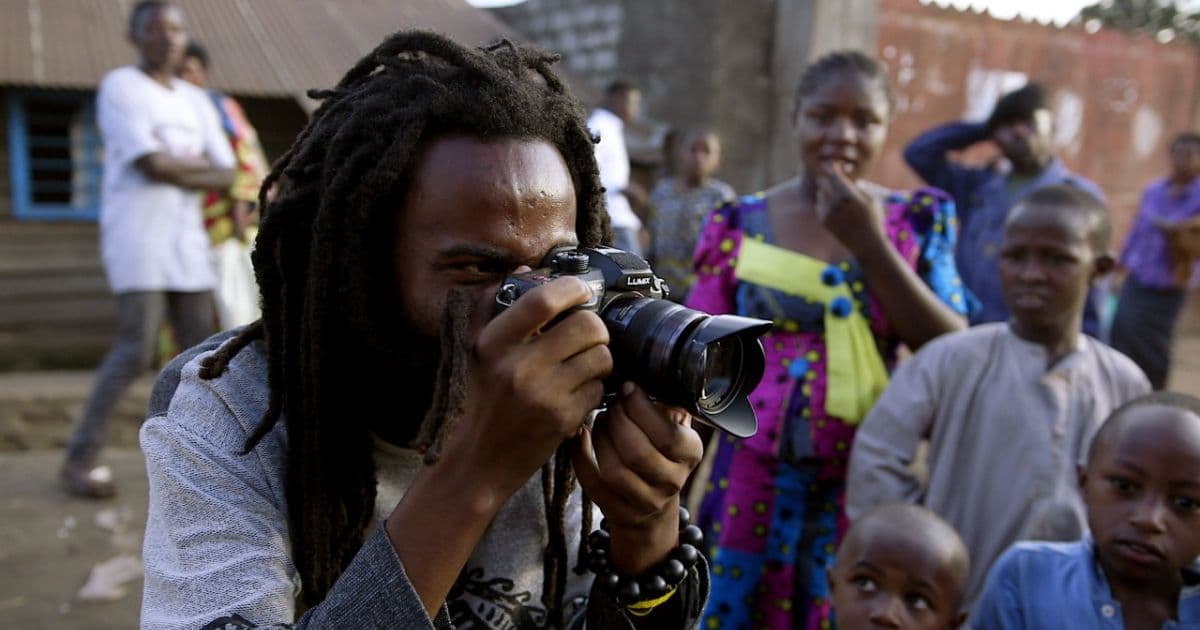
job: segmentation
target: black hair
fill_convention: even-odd
[[[939,559],[945,562],[961,598],[967,582],[970,566],[970,555],[961,537],[954,527],[934,512],[924,507],[909,503],[891,503],[875,507],[856,519],[851,525],[838,549],[837,564],[843,565],[848,559],[843,557],[846,543],[878,528],[891,533],[907,535],[937,544],[946,557]],[[848,568],[841,565],[840,570],[844,571]]]
[[[1021,198],[1013,207],[1009,214],[1009,220],[1017,214],[1017,210],[1023,206],[1034,206],[1052,208],[1059,212],[1078,213],[1086,218],[1089,229],[1088,239],[1096,254],[1107,253],[1112,233],[1112,229],[1109,209],[1101,199],[1074,184],[1065,183],[1038,188]]]
[[[172,2],[161,0],[141,0],[134,5],[130,12],[128,25],[129,29],[129,33],[132,37],[137,34],[138,26],[145,15],[155,11],[175,6]]]
[[[606,97],[612,97],[625,94],[638,89],[632,82],[626,79],[616,79],[608,84],[604,92]]]
[[[683,134],[678,136],[678,140],[683,146],[690,141],[694,141],[703,137],[711,136],[719,142],[721,141],[720,134],[716,131],[714,127],[708,126],[694,126],[686,129]]]
[[[184,58],[194,58],[199,61],[202,67],[207,70],[209,68],[210,58],[207,50],[200,42],[193,40],[189,40],[184,53]]]
[[[595,137],[587,130],[583,110],[551,67],[559,56],[504,40],[473,50],[433,32],[409,31],[394,34],[354,65],[333,89],[309,92],[309,96],[323,101],[304,130],[266,178],[259,195],[264,214],[253,257],[262,297],[262,318],[204,362],[201,378],[216,378],[240,349],[261,337],[268,357],[269,407],[245,446],[247,454],[283,417],[287,430],[287,501],[293,558],[302,581],[301,598],[310,605],[320,602],[359,549],[374,511],[376,481],[369,418],[378,414],[366,393],[383,377],[359,358],[391,333],[389,301],[395,301],[394,223],[422,148],[441,136],[462,135],[483,139],[516,138],[544,141],[556,147],[564,158],[577,194],[576,233],[582,247],[612,241],[594,154]],[[440,376],[435,399],[418,433],[428,463],[436,457],[463,388],[466,318],[451,293],[444,316]],[[543,600],[551,619],[561,616],[567,554],[562,522],[574,482],[565,445],[542,471],[551,541],[545,552]],[[591,506],[585,501],[582,528],[591,528]],[[279,193],[269,201],[266,192],[277,184]]]
[[[994,131],[998,128],[1010,123],[1033,120],[1036,110],[1049,108],[1048,96],[1043,85],[1036,83],[1029,83],[1021,88],[1003,95],[997,102],[986,123],[989,131]]]
[[[804,98],[810,96],[831,80],[848,75],[857,75],[877,83],[883,91],[888,104],[889,116],[894,107],[894,95],[887,73],[886,67],[874,57],[859,50],[842,50],[825,54],[806,66],[799,77],[794,97],[793,112],[798,111]]]
[[[1171,144],[1172,147],[1184,144],[1191,144],[1200,145],[1200,133],[1194,132],[1181,132],[1174,137]]]
[[[1156,391],[1139,397],[1125,403],[1110,413],[1094,436],[1089,446],[1087,458],[1089,464],[1095,452],[1095,445],[1104,443],[1111,438],[1111,434],[1120,430],[1128,418],[1137,410],[1149,407],[1166,407],[1185,411],[1200,418],[1200,399],[1184,393],[1165,391]]]

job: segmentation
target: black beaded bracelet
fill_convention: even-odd
[[[700,528],[690,523],[690,515],[684,507],[679,508],[679,546],[671,551],[665,560],[647,570],[642,576],[636,578],[618,573],[611,565],[611,537],[606,519],[601,521],[600,528],[589,535],[590,552],[587,562],[588,568],[597,576],[596,582],[622,605],[626,606],[663,597],[679,586],[699,560],[699,549],[703,541],[703,535]]]

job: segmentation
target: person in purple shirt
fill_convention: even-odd
[[[1156,390],[1165,388],[1169,371],[1173,331],[1186,297],[1186,292],[1196,265],[1173,254],[1169,243],[1174,234],[1189,225],[1195,227],[1200,215],[1200,133],[1184,133],[1176,137],[1171,146],[1171,175],[1149,185],[1143,194],[1138,213],[1125,244],[1119,261],[1122,269],[1127,272],[1121,291],[1111,330],[1111,342],[1113,347],[1130,357],[1142,368]]]
[[[917,137],[904,150],[905,161],[926,183],[952,194],[957,207],[960,226],[955,261],[963,282],[981,304],[970,312],[971,325],[1009,320],[1010,315],[1000,284],[998,268],[998,254],[1008,211],[1022,198],[1039,188],[1059,184],[1073,185],[1102,200],[1105,196],[1095,183],[1071,171],[1053,154],[1052,115],[1045,87],[1032,83],[1000,97],[986,122],[953,122],[930,130]],[[968,166],[952,159],[952,154],[983,142],[993,142],[1005,158],[996,164],[980,167]],[[1095,301],[1090,293],[1083,314],[1083,331],[1094,337],[1099,337],[1099,319]]]

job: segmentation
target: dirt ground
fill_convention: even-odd
[[[136,449],[125,447],[107,453],[122,492],[116,499],[101,501],[79,500],[61,490],[56,477],[62,456],[56,449],[0,453],[0,628],[47,629],[121,629],[137,627],[141,598],[140,555],[147,503],[147,487],[142,456]],[[109,561],[94,586],[109,586],[94,593],[100,599],[92,602],[78,596],[94,566]]]
[[[45,629],[136,629],[141,598],[140,551],[147,501],[143,458],[134,446],[135,427],[128,417],[113,433],[116,446],[107,453],[122,492],[115,500],[87,501],[70,497],[60,489],[57,478],[62,445],[69,430],[69,415],[76,413],[90,379],[85,376],[0,375],[0,411],[17,403],[36,410],[21,417],[0,418],[0,628]],[[1200,396],[1200,335],[1181,338],[1176,347],[1176,366],[1171,388]],[[121,407],[137,408],[149,387],[144,382]],[[93,572],[95,578],[81,596]]]

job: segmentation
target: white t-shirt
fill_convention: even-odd
[[[605,199],[612,226],[616,228],[629,229],[640,229],[641,221],[633,211],[627,199],[622,192],[629,186],[630,176],[630,164],[624,137],[624,123],[620,117],[607,110],[601,108],[594,111],[587,121],[587,127],[601,139],[595,147],[595,154],[598,165],[601,184],[606,188]]]
[[[205,291],[215,287],[215,276],[209,252],[209,240],[203,225],[200,193],[148,179],[133,163],[144,155],[160,152],[176,157],[206,157],[218,168],[233,168],[236,159],[223,131],[215,108],[205,91],[175,78],[168,89],[132,65],[112,70],[101,82],[97,98],[97,118],[104,142],[104,172],[101,211],[101,253],[110,286],[114,293],[143,290]]]

